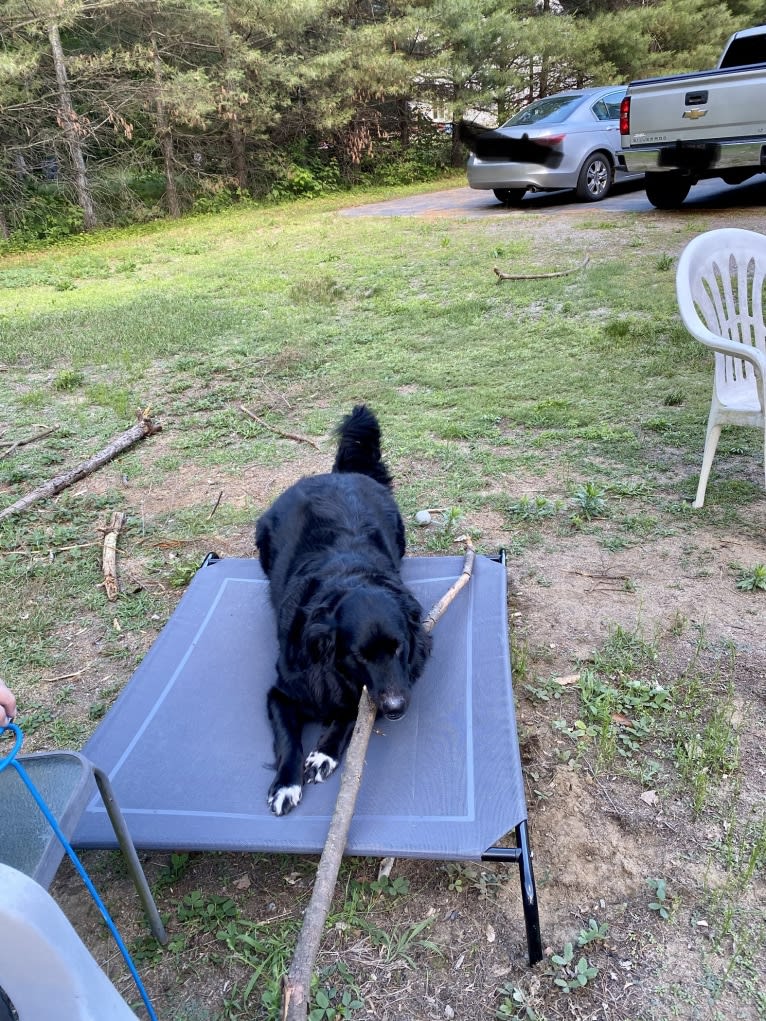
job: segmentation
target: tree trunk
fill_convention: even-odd
[[[155,105],[157,121],[157,132],[163,157],[166,183],[166,195],[169,213],[174,217],[180,216],[181,211],[174,173],[175,165],[173,141],[163,95],[163,67],[154,33],[151,38],[155,85]]]
[[[409,149],[411,140],[411,122],[409,109],[406,100],[401,99],[397,101],[397,111],[399,126],[399,137],[402,150],[405,151]]]
[[[248,179],[246,155],[244,137],[238,122],[234,120],[229,120],[229,135],[231,144],[232,152],[233,165],[239,188],[243,191],[246,191],[248,187]]]
[[[78,201],[83,213],[83,223],[86,230],[93,229],[97,223],[94,205],[87,176],[86,166],[80,139],[82,132],[79,118],[73,107],[58,24],[53,20],[48,27],[48,35],[51,47],[58,88],[59,102],[59,120],[69,151],[74,171],[74,180]]]
[[[10,232],[8,225],[7,219],[3,210],[0,209],[0,237],[7,240],[9,238]]]
[[[451,85],[450,107],[452,111],[450,165],[455,168],[464,166],[466,158],[466,153],[459,136],[459,125],[465,114],[465,108],[461,99],[456,84]]]
[[[235,104],[229,99],[226,105],[229,140],[231,145],[233,167],[240,191],[248,191],[248,175],[245,142],[245,138],[239,123],[236,118]],[[222,31],[222,54],[224,67],[227,72],[231,68],[232,60],[232,38],[230,9],[228,4],[224,3],[221,25]]]

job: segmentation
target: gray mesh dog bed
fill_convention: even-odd
[[[220,559],[212,554],[201,567],[160,635],[83,751],[109,776],[136,846],[142,849],[320,853],[323,847],[337,795],[340,770],[325,783],[307,787],[301,804],[287,817],[275,817],[265,801],[271,778],[272,743],[264,696],[275,678],[276,630],[266,579],[256,559]],[[511,685],[506,602],[506,572],[502,561],[477,555],[473,576],[434,629],[433,653],[402,721],[376,721],[346,851],[350,855],[392,856],[434,859],[514,861],[519,865],[530,962],[542,958],[537,900],[527,833],[527,815]],[[407,557],[403,563],[403,578],[427,611],[462,573],[463,557]],[[115,847],[114,833],[100,799],[93,798],[83,813],[73,839],[77,847]],[[497,846],[513,833],[516,846]]]

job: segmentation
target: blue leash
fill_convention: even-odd
[[[8,766],[13,766],[30,792],[36,803],[56,835],[92,897],[113,937],[134,980],[151,1021],[159,1021],[147,993],[128,951],[117,929],[95,887],[49,808],[34,785],[27,772],[16,757],[23,743],[23,733],[15,723],[0,726],[0,732],[11,731],[15,736],[15,745],[6,757],[0,759],[0,773]]]

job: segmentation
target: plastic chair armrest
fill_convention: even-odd
[[[757,347],[739,342],[728,340],[712,332],[695,316],[694,320],[688,320],[682,313],[682,318],[687,329],[696,339],[706,346],[721,353],[750,362],[757,371],[762,381],[766,378],[766,357]]]

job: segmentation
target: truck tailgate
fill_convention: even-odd
[[[661,142],[692,141],[697,142],[766,135],[766,65],[709,71],[693,75],[684,75],[630,83],[628,94],[631,98],[630,115],[630,143],[636,146]]]

